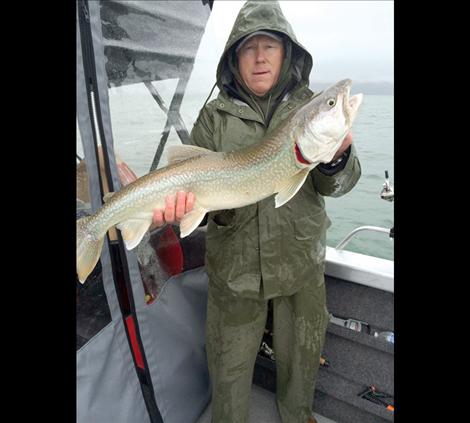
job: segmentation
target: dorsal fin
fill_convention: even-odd
[[[114,192],[109,192],[104,195],[103,200],[105,203],[109,201],[111,197],[116,193]]]
[[[201,147],[190,145],[182,145],[180,146],[170,146],[167,151],[168,165],[172,164],[194,157],[211,153],[213,153],[212,151]]]

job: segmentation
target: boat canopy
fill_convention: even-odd
[[[119,231],[108,231],[98,265],[83,285],[77,282],[77,422],[162,422],[195,421],[210,401],[210,388],[204,346],[204,328],[207,291],[207,276],[201,263],[201,257],[195,261],[170,227],[158,232],[159,248],[153,248],[148,237],[142,244],[142,249],[126,250]],[[186,2],[159,1],[77,0],[77,156],[84,171],[88,197],[84,199],[77,198],[77,218],[92,213],[101,206],[105,192],[119,190],[123,184],[115,154],[140,130],[132,122],[132,116],[143,111],[117,110],[112,103],[117,98],[124,104],[142,105],[142,90],[146,90],[148,121],[161,120],[157,138],[151,129],[143,129],[144,135],[152,137],[146,148],[140,144],[131,146],[123,155],[135,153],[137,157],[150,156],[152,167],[158,166],[163,148],[173,127],[181,142],[187,142],[189,137],[180,113],[181,104],[212,7],[212,1],[203,0]],[[160,82],[173,83],[173,88],[162,93]],[[154,266],[152,272],[145,272],[149,263]],[[120,125],[123,120],[128,133]],[[147,168],[136,173],[148,173]]]
[[[107,1],[99,3],[102,25],[102,38],[104,50],[106,72],[109,86],[116,86],[178,78],[188,80],[191,73],[200,42],[206,26],[212,2],[204,1],[188,2],[183,5],[179,2],[171,1]]]

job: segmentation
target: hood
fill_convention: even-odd
[[[255,31],[262,30],[267,30],[276,31],[291,41],[292,45],[292,57],[291,55],[293,77],[299,82],[308,86],[309,80],[309,75],[312,68],[313,60],[310,54],[297,40],[291,26],[284,16],[278,1],[272,1],[248,0],[241,9],[236,19],[229,37],[219,62],[217,69],[217,85],[220,91],[229,92],[228,87],[233,84],[234,77],[229,65],[230,56],[242,38]]]

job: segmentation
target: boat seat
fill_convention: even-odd
[[[173,276],[188,270],[194,269],[204,265],[205,249],[205,231],[199,228],[184,238],[180,238],[178,225],[168,225],[168,226],[151,234],[150,242],[158,257],[162,267],[169,276]]]

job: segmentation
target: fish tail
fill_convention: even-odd
[[[76,232],[77,246],[77,272],[78,278],[81,283],[84,283],[86,279],[93,270],[100,257],[104,240],[104,236],[97,238],[92,232],[89,227],[89,223],[91,219],[91,216],[79,219],[76,223],[77,233]]]

